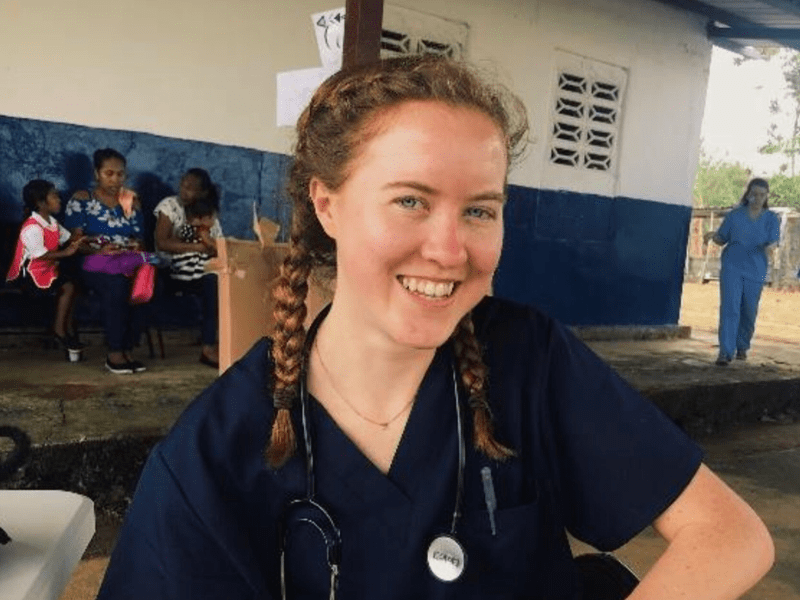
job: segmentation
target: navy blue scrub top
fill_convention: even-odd
[[[433,536],[449,531],[456,493],[458,442],[449,343],[438,350],[422,383],[388,475],[383,475],[355,446],[312,398],[311,411],[318,502],[331,512],[343,535],[339,599],[579,599],[582,595],[565,531],[601,550],[615,550],[647,526],[681,493],[699,467],[702,452],[660,410],[631,388],[565,328],[534,309],[487,297],[473,312],[477,336],[486,350],[490,395],[498,439],[514,448],[518,456],[499,464],[472,449],[472,418],[461,393],[467,446],[463,513],[457,524],[457,536],[467,551],[466,573],[455,583],[438,582],[428,571],[425,554]],[[268,375],[271,371],[269,341],[263,340],[196,399],[149,457],[113,553],[99,599],[280,599],[278,523],[287,501],[306,496],[306,474],[299,409],[292,412],[300,444],[296,454],[281,470],[267,468],[262,457],[273,415]],[[328,566],[318,548],[309,547],[305,564],[293,566],[288,578],[322,590],[312,597],[327,598]],[[496,535],[492,535],[480,474],[483,466],[490,466],[497,498]]]

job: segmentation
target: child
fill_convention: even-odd
[[[11,281],[22,275],[26,281],[33,284],[33,290],[55,290],[57,295],[56,313],[53,328],[54,337],[61,346],[69,350],[78,350],[83,347],[77,339],[72,322],[73,307],[77,289],[71,278],[64,273],[59,274],[59,260],[74,255],[83,241],[83,236],[71,239],[70,233],[52,216],[60,211],[60,197],[53,183],[45,180],[35,179],[26,184],[23,190],[23,200],[28,218],[23,222],[14,256],[6,280]],[[58,249],[69,241],[63,251]]]
[[[205,266],[208,261],[215,253],[215,243],[210,233],[216,217],[216,213],[212,200],[205,198],[200,198],[191,204],[184,207],[186,215],[186,223],[179,228],[178,235],[182,242],[203,244],[206,249],[205,253],[196,251],[180,253],[173,255],[171,265],[171,278],[181,281],[191,281],[199,279],[206,274]]]

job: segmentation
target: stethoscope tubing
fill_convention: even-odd
[[[312,504],[324,515],[332,529],[334,540],[329,540],[325,530],[311,520],[307,521],[319,529],[326,541],[326,546],[332,547],[327,543],[333,541],[337,547],[341,542],[341,534],[331,514],[315,500],[315,470],[312,428],[310,424],[310,412],[308,386],[308,367],[311,351],[319,326],[330,310],[330,303],[319,314],[312,323],[307,333],[304,346],[299,384],[299,397],[306,462],[306,493],[305,498],[293,500],[288,505],[305,502]],[[456,483],[456,494],[451,522],[450,533],[443,537],[449,537],[461,548],[456,536],[457,523],[461,515],[461,505],[463,500],[464,476],[466,455],[460,396],[456,367],[451,362],[451,372],[457,421],[458,451],[458,463]],[[332,594],[338,579],[338,556],[333,558],[329,551],[328,560],[332,575]],[[284,556],[281,552],[281,585],[285,595]],[[434,538],[434,544],[441,535]],[[286,540],[281,541],[285,547]]]

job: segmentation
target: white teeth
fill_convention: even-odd
[[[401,282],[402,286],[409,291],[434,298],[443,298],[451,295],[455,286],[455,282],[450,282],[446,283],[440,282],[439,283],[427,280],[418,279],[413,277],[402,277]]]

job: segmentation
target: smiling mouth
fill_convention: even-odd
[[[442,282],[433,281],[420,278],[400,276],[398,276],[398,280],[403,287],[408,291],[424,297],[436,299],[446,298],[452,295],[458,284],[456,281]]]

